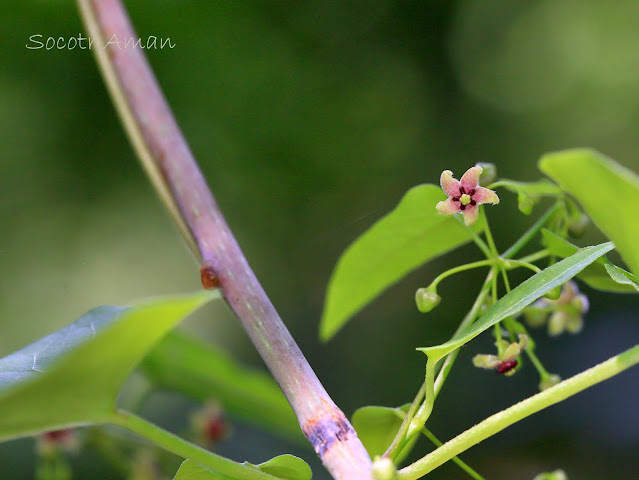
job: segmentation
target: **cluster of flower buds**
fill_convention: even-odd
[[[557,336],[561,334],[565,331],[572,334],[580,332],[583,327],[583,315],[588,312],[589,305],[587,297],[579,292],[577,285],[573,281],[569,281],[562,286],[560,295],[555,301],[548,298],[542,298],[538,300],[530,307],[525,310],[523,315],[526,322],[529,326],[535,328],[543,326],[547,323],[548,333],[552,336]]]
[[[191,426],[196,438],[197,443],[206,447],[211,447],[218,443],[229,435],[231,430],[230,425],[224,416],[222,408],[217,402],[209,402],[191,416]]]
[[[477,354],[472,360],[475,367],[493,370],[504,375],[509,376],[514,374],[519,363],[518,359],[521,354],[526,348],[528,341],[528,337],[523,334],[518,335],[519,342],[515,343],[510,343],[506,340],[501,340],[495,344],[502,353],[498,355]]]

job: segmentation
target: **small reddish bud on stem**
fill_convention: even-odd
[[[204,289],[209,290],[216,288],[220,286],[220,282],[219,278],[215,272],[211,263],[209,262],[204,262],[200,268],[201,280]]]

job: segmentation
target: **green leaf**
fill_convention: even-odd
[[[310,480],[312,476],[312,471],[306,462],[300,458],[289,454],[285,454],[276,457],[258,465],[257,467],[264,472],[279,478],[290,480]]]
[[[333,273],[328,287],[323,315],[320,326],[320,338],[327,341],[355,314],[382,292],[418,266],[471,240],[471,231],[451,216],[440,215],[435,208],[437,203],[446,198],[441,189],[433,185],[419,185],[408,191],[395,209],[377,222],[351,244],[341,257]],[[482,216],[472,229],[478,233],[484,228],[485,223]]]
[[[639,197],[639,177],[638,175],[592,149],[573,149],[544,155],[539,162],[539,168],[579,201],[585,211],[606,236],[615,243],[617,249],[632,273],[639,275],[639,219],[631,203]]]
[[[238,365],[226,352],[218,348],[172,331],[148,354],[141,364],[141,369],[156,387],[180,392],[200,401],[204,402],[213,397],[230,413],[308,446],[301,432],[296,416],[276,383],[267,372]]]
[[[537,182],[521,182],[504,179],[497,182],[490,186],[491,188],[502,187],[518,195],[518,208],[524,214],[529,215],[534,207],[541,197],[546,196],[558,196],[562,191],[555,185],[545,180]]]
[[[286,454],[274,458],[256,466],[245,461],[245,465],[284,480],[310,480],[312,476],[311,470],[307,463],[298,457]],[[173,480],[228,480],[230,477],[220,475],[190,460],[186,460],[180,467]]]
[[[82,424],[104,422],[113,411],[119,390],[130,373],[152,346],[168,331],[184,317],[210,300],[215,294],[204,292],[199,294],[152,299],[131,308],[109,306],[99,307],[91,311],[72,324],[0,360],[0,440]]]
[[[190,460],[186,460],[181,465],[173,480],[229,480],[229,477],[223,476],[218,474],[213,471],[201,466],[198,464]]]
[[[478,320],[464,329],[445,344],[417,349],[429,355],[429,363],[435,364],[439,359],[463,345],[484,331],[505,318],[514,315],[538,298],[554,288],[564,283],[597,259],[614,248],[612,241],[600,245],[583,248],[573,255],[551,266],[529,278],[503,297],[495,304],[488,308]]]
[[[639,293],[639,280],[636,276],[631,273],[624,270],[608,261],[604,262],[604,268],[611,278],[617,283],[621,285],[628,285],[628,291],[631,292],[635,289]]]
[[[399,430],[406,413],[411,405],[406,405],[398,408],[394,408],[375,406],[369,406],[363,407],[355,411],[353,415],[352,422],[353,426],[371,458],[385,453]],[[411,450],[414,444],[419,437],[414,435],[398,456],[395,462],[399,463]]]
[[[580,272],[577,277],[593,288],[604,291],[624,293],[635,293],[639,291],[639,286],[634,275],[613,264],[604,256]],[[549,250],[552,255],[565,258],[577,252],[579,248],[561,237],[553,233],[546,229],[542,229],[542,243]]]

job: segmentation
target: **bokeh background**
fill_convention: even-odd
[[[446,267],[479,257],[470,245],[419,269],[364,310],[328,345],[318,343],[317,329],[327,282],[339,254],[360,233],[394,206],[408,188],[419,183],[436,183],[443,168],[459,174],[478,161],[496,163],[503,178],[537,180],[536,161],[543,152],[578,146],[595,147],[636,171],[639,167],[639,5],[633,0],[459,1],[196,1],[166,2],[140,0],[126,2],[140,36],[170,37],[176,48],[148,51],[150,61],[216,197],[262,283],[330,393],[349,416],[357,407],[370,404],[394,406],[410,401],[421,382],[425,358],[413,348],[446,340],[474,298],[481,273],[458,276],[441,286],[442,305],[427,317],[416,312],[412,294]],[[27,50],[29,35],[72,37],[83,31],[73,1],[34,1],[3,4],[0,26],[0,352],[1,356],[62,326],[99,304],[121,304],[150,295],[191,291],[199,287],[197,268],[143,175],[117,119],[89,50]],[[488,479],[527,480],[543,471],[563,467],[571,479],[639,478],[639,372],[635,369],[520,423],[467,452],[463,457]],[[510,379],[471,368],[472,355],[490,350],[491,338],[485,335],[465,348],[432,416],[432,431],[446,440],[490,414],[536,392],[537,377],[530,366]],[[593,304],[582,335],[551,340],[538,333],[539,354],[549,370],[567,377],[634,344],[639,334],[636,297],[604,295],[587,290]],[[219,304],[186,322],[183,328],[224,347],[245,365],[262,365],[235,319]],[[235,435],[217,450],[239,460],[260,461],[290,450],[318,466],[311,451],[236,423]],[[33,477],[33,441],[28,439],[0,445],[0,479],[25,479]],[[489,210],[499,246],[506,247],[532,220],[517,213],[515,196],[503,191],[501,206]],[[177,430],[194,404],[178,395],[158,394],[144,407],[147,415]],[[73,461],[77,478],[120,478],[99,456],[87,451]],[[434,471],[428,479],[468,478],[452,463]],[[594,229],[581,242],[596,242],[602,238]],[[636,199],[624,199],[613,208],[631,208]],[[320,468],[315,468],[315,479],[329,478]]]

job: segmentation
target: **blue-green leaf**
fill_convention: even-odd
[[[127,308],[110,306],[99,307],[91,311],[72,324],[0,360],[0,440],[83,424],[106,421],[114,409],[116,398],[124,381],[152,346],[184,317],[214,297],[213,293],[205,292],[192,295],[157,298]]]

